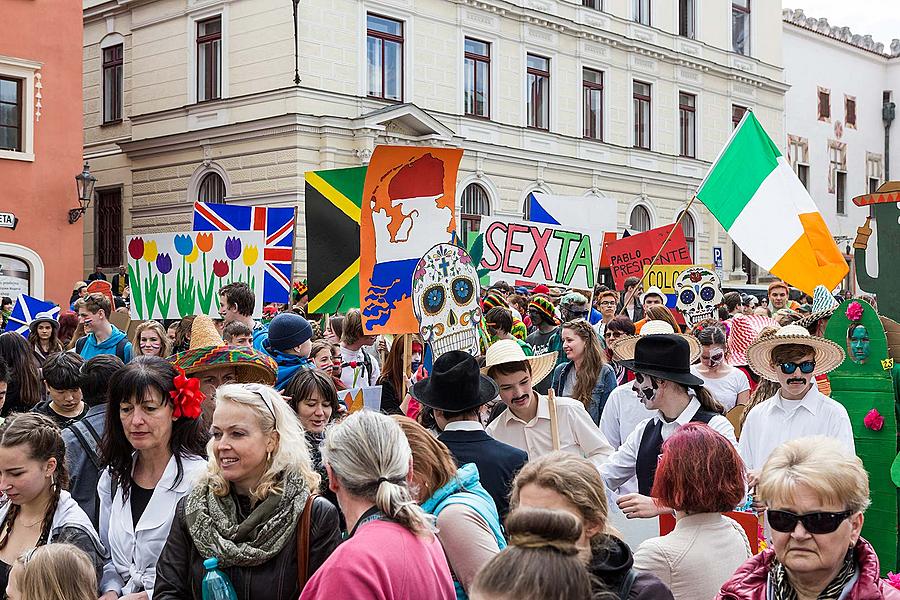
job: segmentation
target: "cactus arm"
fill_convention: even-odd
[[[877,284],[877,278],[871,277],[868,273],[866,265],[866,249],[855,248],[854,253],[854,258],[856,269],[856,278],[860,288],[870,293],[878,293]]]

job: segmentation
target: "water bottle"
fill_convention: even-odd
[[[206,572],[202,581],[202,600],[238,600],[233,586],[226,574],[218,569],[218,559],[214,557],[205,560],[203,564]]]

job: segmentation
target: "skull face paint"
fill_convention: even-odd
[[[449,350],[460,350],[468,352],[475,356],[479,355],[479,330],[482,314],[479,304],[480,288],[476,269],[466,251],[452,244],[439,244],[430,249],[419,261],[414,271],[412,284],[414,312],[420,326],[420,332],[423,342],[431,346],[434,360]]]
[[[718,277],[714,272],[702,267],[691,267],[682,272],[676,280],[674,287],[677,297],[676,307],[682,312],[687,323],[691,326],[704,320],[717,318],[716,311],[717,306],[723,301],[724,296],[721,289],[721,283]]]
[[[638,398],[648,409],[652,409],[652,405],[658,389],[658,384],[655,378],[637,373],[635,373],[635,379],[633,385],[633,389],[638,396]]]

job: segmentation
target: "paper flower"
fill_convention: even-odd
[[[213,272],[216,277],[223,278],[228,274],[229,270],[229,266],[227,262],[220,260],[215,260],[213,263]]]
[[[143,258],[148,262],[153,262],[156,260],[158,253],[157,244],[155,240],[150,240],[144,244],[144,249]]]
[[[846,315],[848,319],[852,322],[860,321],[863,315],[863,308],[858,302],[854,301],[849,304],[846,310]]]
[[[174,236],[174,245],[177,253],[182,256],[188,256],[192,254],[194,250],[194,245],[193,241],[189,235],[183,234]]]
[[[900,589],[900,573],[896,574],[892,572],[888,572],[887,576],[887,580],[889,584],[895,588]]]
[[[166,274],[170,272],[172,268],[172,261],[169,255],[165,253],[160,253],[156,259],[156,266],[158,270],[161,274]]]
[[[864,418],[864,423],[867,428],[874,431],[880,431],[884,425],[884,418],[878,411],[878,410],[874,408],[868,412]]]
[[[202,411],[201,405],[206,396],[200,390],[200,379],[192,377],[187,377],[184,370],[175,364],[175,367],[179,373],[173,380],[176,389],[169,392],[174,404],[173,416],[176,418],[185,417],[191,419],[196,419],[201,415]]]
[[[201,252],[207,253],[212,249],[213,245],[213,237],[211,233],[201,233],[197,235],[196,242],[197,246]]]
[[[240,238],[236,237],[227,237],[225,244],[225,252],[227,257],[231,260],[236,260],[241,254],[241,242]]]
[[[259,256],[259,252],[257,247],[252,245],[248,245],[245,249],[242,259],[245,266],[250,266],[254,265],[257,261]],[[227,248],[227,242],[226,244],[226,250]]]
[[[129,255],[135,260],[139,260],[143,256],[144,252],[144,243],[142,238],[138,237],[132,239],[129,243],[128,247]]]

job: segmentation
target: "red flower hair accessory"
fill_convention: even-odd
[[[176,389],[169,392],[175,406],[173,414],[175,418],[185,417],[191,419],[196,419],[202,414],[201,405],[206,396],[200,390],[200,379],[192,377],[187,377],[185,371],[180,366],[174,365],[179,374],[173,380]]]

